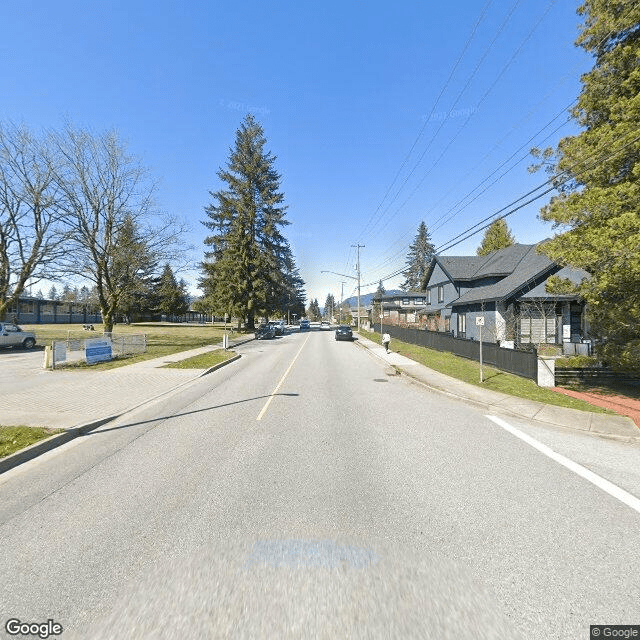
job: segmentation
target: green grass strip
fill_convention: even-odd
[[[424,347],[403,342],[392,337],[391,350],[426,366],[431,369],[476,386],[486,389],[551,405],[599,413],[615,414],[614,412],[539,386],[534,381],[484,365],[483,370],[484,383],[480,383],[480,363],[448,352],[442,352]],[[365,337],[379,344],[380,340],[379,334],[360,329],[360,333]]]
[[[0,458],[8,456],[39,441],[62,431],[62,429],[50,429],[37,427],[19,426],[0,426]]]
[[[208,369],[216,365],[228,360],[236,355],[234,351],[226,351],[222,349],[207,352],[190,358],[166,365],[165,366],[166,368],[189,369]]]

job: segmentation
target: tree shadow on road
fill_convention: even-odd
[[[174,418],[182,417],[195,414],[222,408],[234,405],[272,397],[297,397],[301,394],[295,393],[278,393],[254,397],[213,406],[191,411],[182,412],[164,416],[160,416],[147,420],[129,423],[105,429],[96,429],[88,432],[82,435],[89,435],[98,434],[120,429],[138,426],[151,423],[160,422]]]

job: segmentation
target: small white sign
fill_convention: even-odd
[[[53,361],[54,363],[66,361],[66,343],[62,341],[54,341],[53,354]]]
[[[476,316],[476,326],[484,326],[484,316]]]

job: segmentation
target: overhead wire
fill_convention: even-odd
[[[640,134],[606,156],[599,156],[591,163],[578,170],[575,168],[599,155],[595,152],[547,180],[489,216],[437,247],[435,252],[438,254],[448,250],[470,238],[487,228],[497,220],[505,218],[562,186],[575,178],[594,168],[600,163],[605,161],[618,154],[628,147],[640,140]],[[400,269],[373,282],[361,286],[371,286],[379,280],[386,281],[400,274],[405,269]],[[552,185],[534,197],[535,193],[548,185]],[[515,205],[529,196],[534,196],[520,204]],[[505,214],[497,215],[508,209]],[[566,178],[560,178],[565,174]]]
[[[464,86],[459,92],[448,111],[449,114],[454,110],[472,82],[496,42],[505,29],[521,0],[515,0],[510,10],[498,29],[492,40],[486,48],[467,80]],[[423,151],[386,207],[380,214],[375,224],[381,221],[384,215],[390,210],[391,206],[396,200],[421,163],[431,146],[446,123],[446,119],[443,119],[439,126],[431,137]],[[409,197],[398,209],[391,217],[395,217],[398,212],[414,194],[415,189]],[[388,224],[389,218],[382,229],[378,230],[372,237],[376,237]]]
[[[433,169],[437,166],[455,141],[459,136],[473,116],[474,110],[467,117],[433,163],[414,188],[406,199],[402,203],[393,214],[389,216],[383,226],[378,230],[377,235],[384,231],[391,221],[404,207],[420,188]],[[497,76],[476,105],[476,110],[490,94],[506,71],[511,65],[526,43],[547,15],[557,0],[554,0],[548,4],[544,13],[530,30],[507,62],[502,68]]]
[[[453,66],[446,81],[434,103],[419,132],[380,202],[363,229],[360,235],[361,240],[367,232],[367,230],[389,194],[409,160],[413,151],[421,138],[433,115],[441,99],[449,85],[458,67],[470,45],[480,24],[483,20],[493,0],[488,0],[484,6],[461,52]]]
[[[436,220],[436,224],[461,204],[469,197],[498,171],[510,161],[522,148],[530,143],[552,123],[564,113],[577,103],[577,99],[575,99],[540,130],[525,143],[518,148],[509,158],[502,163],[490,174],[486,177],[442,216]],[[525,156],[511,166],[508,170],[504,172],[495,180],[456,212],[447,218],[443,223],[436,226],[436,230],[440,228],[447,222],[457,215],[506,175],[511,171],[521,162],[527,158],[529,155],[528,152]],[[393,262],[401,253],[407,249],[409,245],[405,244],[401,250],[383,261],[373,269],[373,272],[379,270],[389,263]],[[568,119],[544,138],[541,142],[543,142],[556,132],[563,126],[570,122],[571,118]],[[392,244],[389,250],[395,245],[404,240],[413,232],[408,231]],[[505,140],[506,136],[494,146],[492,151],[488,152],[476,167],[484,161],[501,142]],[[537,26],[547,14],[551,7],[549,4],[545,13],[536,25]],[[602,38],[603,42],[615,32],[612,30]],[[426,215],[432,211],[438,204],[437,202]],[[439,202],[450,193],[452,189],[440,199]],[[549,93],[544,99],[540,104],[547,100]],[[528,119],[532,112],[530,112],[524,120]],[[528,35],[526,39],[530,37],[534,29]]]

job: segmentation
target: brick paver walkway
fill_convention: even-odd
[[[640,430],[640,400],[635,399],[627,396],[594,391],[577,391],[570,389],[560,387],[556,387],[554,390],[569,396],[583,400],[597,406],[612,410],[621,415],[631,418]]]

